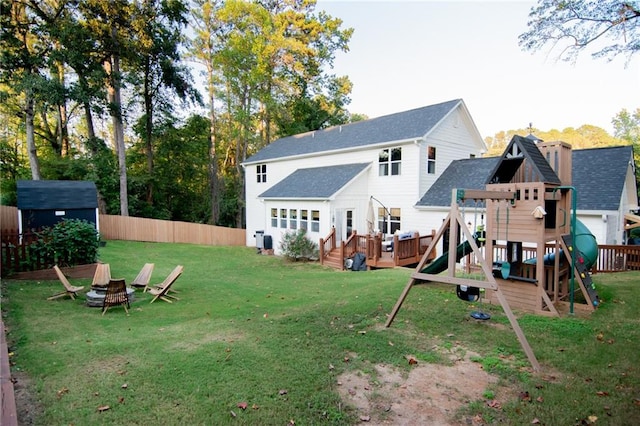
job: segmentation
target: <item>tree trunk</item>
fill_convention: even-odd
[[[144,91],[145,119],[145,131],[144,138],[147,163],[147,170],[149,178],[146,191],[146,201],[149,206],[153,206],[153,174],[154,170],[153,147],[153,143],[152,139],[153,135],[153,102],[150,84],[151,79],[150,72],[150,61],[148,55],[145,64]]]
[[[211,213],[210,224],[215,225],[219,222],[219,196],[218,159],[216,152],[216,118],[214,105],[215,99],[215,90],[213,82],[214,76],[213,68],[211,64],[207,64],[208,80],[208,84],[210,125],[209,156],[209,176],[211,196]]]
[[[114,52],[111,57],[111,62],[105,62],[109,76],[109,84],[108,91],[110,107],[110,111],[112,118],[114,137],[114,142],[118,156],[120,183],[120,200],[121,216],[129,216],[128,207],[127,176],[125,148],[124,141],[124,131],[122,117],[120,81],[120,69],[117,38],[116,37],[116,28],[112,27],[111,32],[111,36],[114,43]]]
[[[33,180],[41,180],[41,176],[35,143],[34,120],[34,101],[30,91],[28,88],[25,93],[26,100],[25,111],[25,120],[27,148],[30,166]]]

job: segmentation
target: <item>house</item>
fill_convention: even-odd
[[[99,221],[97,188],[94,182],[86,181],[38,180],[18,180],[17,185],[17,202],[19,225],[19,232],[42,227],[50,227],[65,219],[74,219],[85,220],[94,224],[99,231]]]
[[[270,235],[277,253],[283,234],[301,228],[307,231],[309,238],[316,241],[326,236],[335,228],[336,239],[343,242],[355,229],[359,232],[378,231],[388,235],[399,230],[410,230],[429,234],[435,225],[425,223],[422,212],[414,206],[453,161],[463,158],[480,157],[487,149],[463,100],[457,99],[450,101],[363,121],[305,133],[278,139],[243,162],[246,176],[246,212],[247,246],[256,246],[256,235]],[[367,226],[367,214],[371,202],[375,203],[373,229]]]
[[[638,208],[638,202],[632,146],[609,147],[575,150],[571,150],[570,163],[571,176],[561,179],[575,189],[577,218],[591,231],[599,244],[622,244],[626,241],[624,223],[626,214]],[[417,203],[415,207],[422,212],[425,223],[437,225],[446,216],[450,208],[453,188],[483,189],[490,180],[495,168],[500,164],[501,157],[463,159],[454,161]],[[476,215],[484,210],[484,205],[468,202],[464,205],[466,221],[472,224],[480,220]],[[570,150],[569,146],[560,142],[549,142],[535,145],[543,151],[556,145],[562,145]],[[545,158],[552,169],[558,171],[558,158]]]

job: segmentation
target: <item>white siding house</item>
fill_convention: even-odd
[[[426,224],[422,213],[415,205],[453,160],[481,156],[487,149],[462,99],[451,101],[354,123],[278,139],[242,163],[246,174],[246,210],[247,246],[256,246],[255,231],[262,231],[273,238],[273,247],[277,253],[283,233],[303,227],[314,242],[325,236],[335,227],[338,238],[343,240],[354,230],[361,234],[367,232],[367,213],[370,200],[374,200],[375,229],[386,233],[400,229],[429,233],[433,228],[433,224]]]

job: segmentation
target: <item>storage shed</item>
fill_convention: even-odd
[[[19,228],[21,233],[27,230],[53,226],[64,219],[74,219],[85,220],[93,224],[99,232],[98,202],[97,189],[94,182],[90,181],[35,180],[19,180],[17,184],[17,201]]]

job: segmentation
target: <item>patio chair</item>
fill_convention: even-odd
[[[144,288],[146,289],[150,281],[151,276],[154,268],[154,263],[146,263],[135,278],[130,285],[136,288]]]
[[[78,292],[84,289],[84,286],[72,286],[66,277],[56,264],[53,268],[54,269],[59,279],[64,286],[65,287],[65,291],[56,294],[46,299],[49,300],[53,300],[60,297],[69,296],[74,300]]]
[[[128,307],[130,307],[125,281],[124,279],[111,279],[108,284],[102,307],[102,315],[105,314],[109,307],[122,305],[124,308],[126,313],[128,314]]]
[[[92,288],[98,287],[101,288],[106,287],[111,279],[110,264],[98,263],[95,270],[93,279],[91,285]]]
[[[183,270],[183,265],[178,265],[165,279],[162,283],[146,288],[150,294],[154,296],[151,302],[152,303],[159,298],[169,303],[173,302],[169,299],[180,300],[176,297],[168,294],[170,290],[173,284],[179,277]]]

